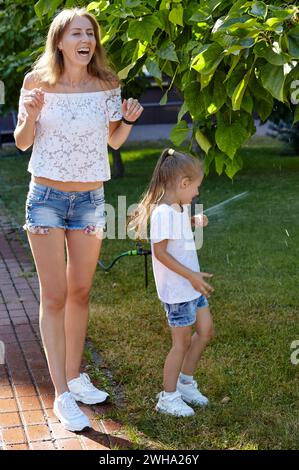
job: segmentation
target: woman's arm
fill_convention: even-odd
[[[17,148],[24,151],[28,149],[32,145],[34,141],[35,129],[35,122],[43,104],[43,93],[37,88],[38,84],[35,79],[33,74],[31,73],[25,77],[23,84],[24,89],[32,91],[32,96],[26,98],[26,107],[27,115],[22,119],[19,118],[16,128],[14,132],[14,136]]]
[[[132,125],[128,125],[121,121],[110,121],[109,126],[109,137],[108,142],[109,146],[113,148],[113,149],[117,149],[121,147],[121,146],[127,139],[131,131],[132,127]]]
[[[114,149],[120,148],[122,144],[126,141],[132,129],[132,125],[126,123],[122,121],[110,121],[109,126],[109,137],[108,142],[110,146]],[[122,104],[122,114],[125,119],[129,121],[134,123],[140,116],[144,109],[136,99],[130,98],[127,100],[125,99]]]

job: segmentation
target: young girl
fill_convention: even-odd
[[[151,228],[150,232],[153,269],[158,295],[164,307],[172,335],[172,347],[166,359],[164,367],[164,390],[157,395],[158,401],[156,407],[157,411],[177,416],[193,416],[195,411],[188,404],[206,406],[209,400],[201,394],[193,377],[198,362],[208,342],[213,336],[213,323],[207,300],[213,289],[204,279],[213,275],[200,271],[188,208],[194,197],[198,195],[198,189],[204,177],[200,161],[191,156],[171,149],[166,149],[162,153],[157,163],[148,189],[140,203],[131,223],[136,232],[138,238],[143,238],[149,216],[151,216]],[[194,220],[195,224],[204,226],[208,224],[207,216],[196,216]],[[192,325],[196,327],[192,336]]]

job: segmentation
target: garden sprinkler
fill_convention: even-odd
[[[102,261],[98,260],[98,265],[106,272],[108,272],[120,258],[127,256],[144,256],[144,262],[145,282],[145,286],[147,289],[148,285],[148,268],[147,259],[148,255],[151,255],[151,250],[149,249],[145,249],[143,248],[141,243],[139,242],[135,244],[137,248],[135,250],[131,250],[124,252],[120,254],[115,258],[114,258],[110,264],[106,266]]]

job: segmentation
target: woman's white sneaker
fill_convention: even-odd
[[[89,419],[80,409],[70,392],[67,391],[55,398],[54,403],[53,409],[54,413],[60,421],[64,428],[70,431],[81,431],[85,428],[91,426]]]
[[[209,401],[207,397],[206,397],[199,391],[197,383],[194,379],[192,383],[184,384],[179,381],[181,380],[178,380],[177,385],[177,390],[181,395],[183,400],[187,402],[188,403],[201,406],[205,406],[208,405]]]
[[[194,410],[183,401],[179,392],[177,391],[169,395],[165,395],[164,392],[160,392],[157,396],[159,399],[157,404],[155,408],[156,411],[179,417],[185,417],[192,416],[195,414]]]
[[[80,376],[68,382],[68,386],[71,393],[74,399],[83,403],[91,405],[104,402],[109,396],[109,394],[96,388],[92,383],[87,373],[81,373]]]

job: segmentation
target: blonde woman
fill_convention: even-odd
[[[27,232],[40,283],[40,330],[50,373],[55,389],[54,412],[66,429],[77,432],[90,425],[89,419],[79,408],[76,401],[91,404],[105,401],[109,394],[94,387],[87,374],[79,374],[87,328],[89,296],[101,246],[103,230],[105,223],[103,182],[110,179],[107,143],[116,150],[127,140],[134,123],[144,110],[137,100],[131,98],[121,103],[120,84],[116,74],[109,68],[101,42],[99,26],[94,16],[82,9],[75,8],[62,10],[54,19],[49,29],[44,53],[25,77],[20,96],[18,122],[14,133],[17,147],[24,150],[34,145],[28,168],[32,176],[26,202],[26,223],[24,227]],[[65,245],[67,256],[65,261]]]

